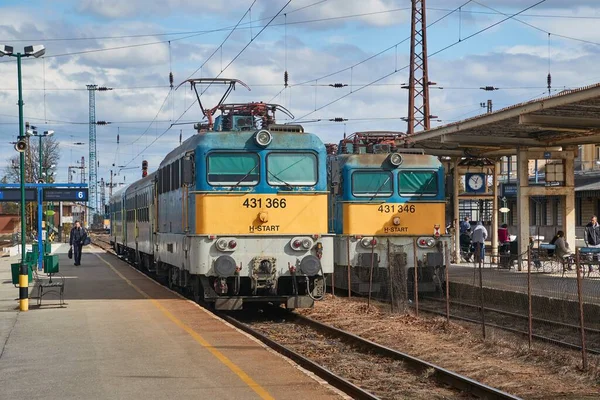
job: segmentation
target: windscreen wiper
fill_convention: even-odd
[[[240,185],[251,173],[255,171],[258,166],[258,164],[256,164],[253,168],[244,175],[235,185],[230,188],[229,192],[236,188],[240,186]]]
[[[391,177],[389,175],[388,178],[380,185],[375,193],[369,200],[370,201],[371,201],[378,195],[380,191],[389,181]]]
[[[280,178],[275,174],[270,171],[267,172],[276,179],[284,184],[283,188],[285,188],[285,190],[293,190],[293,187],[288,183],[282,179]]]

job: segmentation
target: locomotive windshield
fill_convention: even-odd
[[[315,154],[311,153],[272,153],[267,156],[267,164],[268,184],[275,186],[287,186],[291,185],[298,186],[311,186],[317,184],[317,159]]]
[[[239,185],[249,186],[258,184],[259,180],[259,156],[255,153],[247,153],[233,152],[229,153],[221,152],[216,153],[211,153],[208,157],[208,183],[212,185],[226,186]]]
[[[403,196],[437,195],[438,191],[437,173],[434,171],[401,171],[399,174],[399,194]]]
[[[357,171],[352,174],[352,192],[355,197],[387,197],[391,196],[393,191],[392,176],[391,172],[381,171]]]

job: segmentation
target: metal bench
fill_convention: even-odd
[[[43,297],[51,293],[58,294],[61,308],[65,304],[64,299],[65,278],[62,274],[58,273],[58,265],[57,258],[55,264],[49,265],[52,262],[51,259],[45,258],[44,263],[44,271],[48,276],[48,280],[40,276],[36,267],[34,266],[33,270],[35,286],[33,287],[37,287],[37,305],[41,307]],[[53,281],[53,274],[55,279]]]
[[[582,267],[582,276],[585,277],[585,270],[582,266],[587,265],[588,267],[587,274],[589,278],[593,270],[593,266],[598,266],[598,271],[600,274],[600,247],[582,247],[578,249],[580,256],[580,264]]]

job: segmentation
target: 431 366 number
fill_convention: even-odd
[[[263,206],[266,208],[286,208],[287,204],[285,198],[264,198],[266,199],[258,198],[246,198],[242,205],[247,208],[263,208]]]
[[[381,213],[415,213],[416,209],[415,205],[401,205],[389,204],[385,204],[378,207],[378,211]]]

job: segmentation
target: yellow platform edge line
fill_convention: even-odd
[[[238,366],[222,353],[214,347],[198,333],[175,316],[156,300],[150,297],[148,294],[138,287],[121,273],[109,262],[96,253],[93,253],[103,262],[118,276],[142,296],[147,299],[163,313],[168,318],[176,325],[188,333],[196,341],[239,377],[245,383],[262,399],[275,400],[266,390],[256,382]]]

